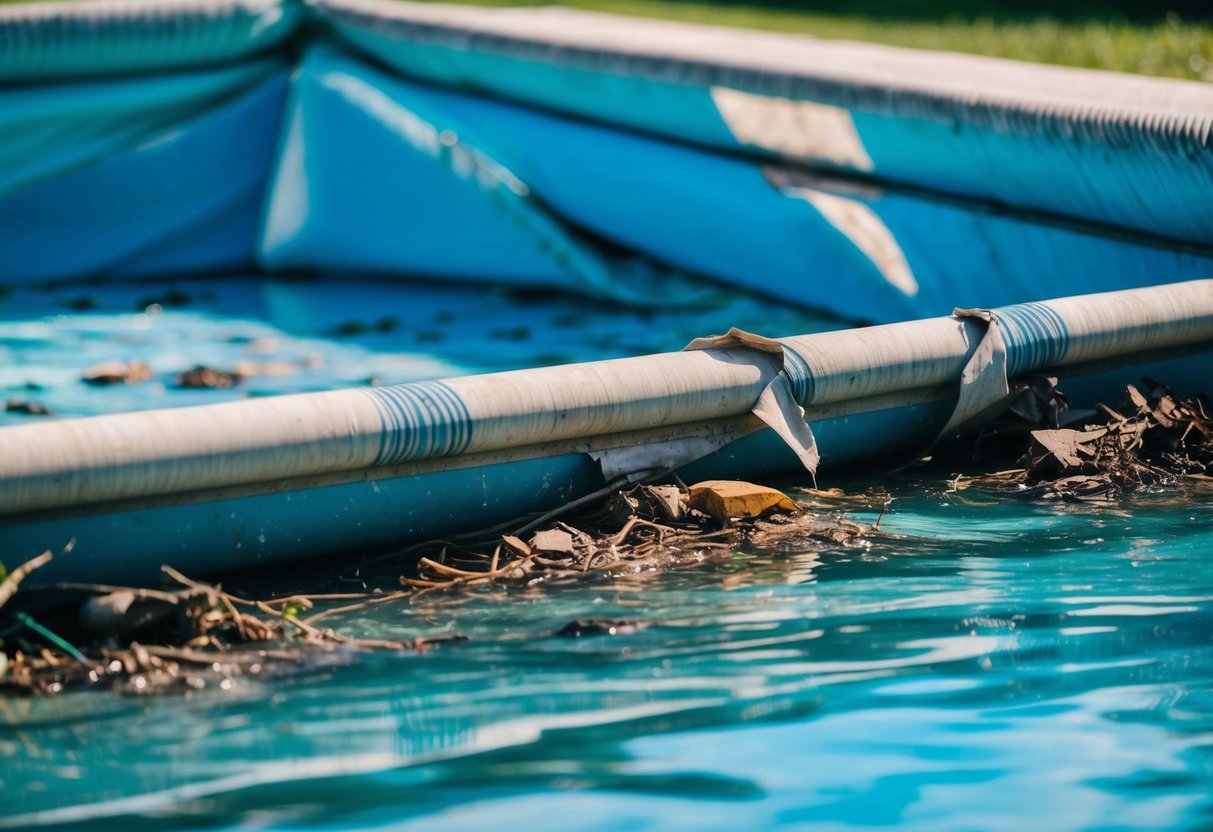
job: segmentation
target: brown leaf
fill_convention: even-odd
[[[1092,443],[1106,435],[1108,430],[1102,428],[1083,431],[1068,429],[1040,430],[1030,432],[1028,455],[1030,462],[1030,473],[1034,476],[1050,476],[1054,473],[1081,470],[1093,456]]]
[[[527,543],[516,537],[511,535],[503,535],[501,539],[507,553],[514,559],[528,557],[532,554],[532,549]]]
[[[225,389],[233,387],[240,383],[243,377],[239,372],[229,372],[197,364],[195,367],[178,375],[176,381],[176,387],[190,389]]]
[[[543,530],[535,533],[530,542],[530,547],[533,552],[569,556],[574,554],[573,538],[569,533],[561,530]]]
[[[8,400],[5,407],[6,412],[28,415],[50,416],[54,415],[54,411],[50,408],[37,402],[27,399],[17,398],[13,398]]]
[[[1129,401],[1133,407],[1137,408],[1138,412],[1144,412],[1148,410],[1148,403],[1146,398],[1135,385],[1128,385],[1126,388],[1126,394]]]
[[[685,516],[686,508],[682,493],[678,487],[666,485],[664,486],[641,486],[640,490],[650,511],[651,519],[670,521],[679,521]]]
[[[144,382],[152,378],[153,374],[149,365],[139,361],[129,362],[106,362],[95,365],[84,371],[81,378],[83,382],[91,385],[100,386],[124,383],[130,384]]]

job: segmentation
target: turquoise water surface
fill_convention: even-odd
[[[1097,508],[1042,505],[1012,496],[949,492],[946,479],[901,479],[890,483],[894,506],[870,545],[849,549],[792,542],[785,551],[749,551],[666,574],[440,595],[334,620],[341,632],[392,638],[459,630],[470,638],[423,655],[337,654],[330,663],[283,679],[235,679],[229,688],[146,698],[90,693],[0,702],[0,754],[7,823],[125,828],[712,829],[1032,829],[1202,829],[1213,825],[1213,495],[1195,487]],[[578,617],[626,618],[649,625],[629,634],[565,638],[552,633]],[[858,490],[861,480],[831,482]]]

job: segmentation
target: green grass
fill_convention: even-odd
[[[818,37],[876,42],[908,47],[973,53],[1036,62],[1112,70],[1213,82],[1213,0],[925,0],[638,0],[562,0],[562,5],[605,12],[810,34]],[[481,6],[526,6],[553,5],[552,0],[458,0]],[[0,0],[1,4],[23,0]]]
[[[824,38],[869,41],[916,48],[964,52],[1038,62],[1198,80],[1213,81],[1213,13],[1180,15],[1150,10],[1151,2],[1100,3],[1093,0],[1011,3],[1011,10],[994,0],[927,0],[918,4],[871,0],[844,0],[830,4],[845,11],[822,10],[822,2],[753,3],[727,2],[684,2],[680,0],[563,0],[561,5],[615,13],[810,34]],[[553,5],[545,0],[460,0],[484,6]]]

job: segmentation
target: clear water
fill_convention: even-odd
[[[1205,490],[1141,497],[1117,506],[1069,508],[947,491],[943,480],[903,480],[891,486],[898,499],[882,526],[890,535],[861,550],[796,546],[787,551],[748,551],[679,572],[501,591],[441,595],[336,621],[345,632],[404,637],[455,629],[471,638],[424,655],[361,654],[286,679],[237,681],[230,689],[152,698],[83,694],[31,700],[0,700],[0,774],[9,824],[62,823],[119,828],[416,829],[933,829],[1203,829],[1213,826],[1213,495]],[[550,635],[573,617],[631,618],[651,625],[632,634],[568,639]]]
[[[679,350],[696,337],[724,332],[731,326],[778,336],[839,328],[840,322],[725,290],[701,291],[694,304],[672,303],[641,309],[550,293],[510,292],[474,284],[409,283],[359,278],[308,280],[256,277],[57,287],[0,287],[0,426],[42,418],[4,412],[6,400],[27,398],[52,408],[60,417],[223,402],[253,396],[321,390],[376,382],[386,384]],[[178,389],[176,375],[199,364],[231,371],[244,362],[265,371],[230,389]],[[140,361],[150,364],[154,379],[142,384],[93,387],[80,383],[81,374],[98,363]]]
[[[1069,508],[948,491],[944,480],[890,482],[897,499],[882,526],[890,534],[859,550],[793,544],[784,551],[746,551],[674,573],[438,596],[334,620],[349,635],[404,638],[456,630],[471,638],[422,655],[344,654],[287,678],[246,678],[185,695],[140,698],[89,692],[38,699],[0,698],[0,826],[69,825],[129,829],[723,829],[1202,829],[1213,825],[1213,493],[1193,487],[1173,496],[1143,496],[1117,506]],[[482,288],[398,287],[383,283],[228,280],[194,284],[11,291],[0,310],[0,389],[39,400],[65,416],[196,403],[381,380],[391,382],[671,349],[732,325],[772,334],[813,331],[839,324],[726,293],[705,306],[638,312],[578,300],[488,295]],[[172,376],[198,362],[227,368],[242,360],[293,364],[294,372],[260,376],[232,390],[174,390]],[[114,359],[148,360],[157,377],[148,384],[91,389],[77,380],[89,364]],[[631,618],[650,626],[626,635],[566,639],[551,635],[572,618]],[[147,313],[142,301],[171,287],[189,294],[190,303]],[[333,334],[346,321],[395,318],[392,330]],[[822,482],[861,491],[871,480],[830,477]],[[0,413],[0,423],[42,418]],[[72,312],[82,295],[96,308]]]

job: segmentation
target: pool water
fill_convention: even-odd
[[[5,410],[8,400],[33,400],[63,417],[214,403],[264,395],[303,392],[369,384],[388,384],[679,350],[696,337],[721,333],[734,326],[777,337],[844,327],[841,321],[710,285],[688,286],[675,275],[668,275],[669,286],[658,282],[652,306],[637,307],[526,288],[511,290],[471,283],[407,281],[345,276],[312,279],[252,276],[149,282],[0,287],[0,426],[44,418]],[[237,386],[223,389],[180,389],[175,378],[197,364],[228,371],[251,366],[255,374]],[[153,377],[145,383],[89,386],[79,380],[95,364],[131,361],[147,362]]]
[[[798,542],[777,551],[748,550],[671,573],[434,595],[333,620],[343,633],[389,638],[459,631],[470,638],[421,654],[352,653],[281,679],[246,678],[186,695],[127,697],[102,692],[0,701],[0,786],[6,825],[139,829],[464,829],[679,830],[908,828],[937,830],[1206,829],[1213,825],[1213,493],[1199,483],[1106,506],[1049,505],[1013,496],[951,491],[944,475],[880,479],[896,499],[869,545],[849,549]],[[572,638],[552,635],[573,618],[624,618],[648,625],[626,633]],[[833,477],[822,483],[860,492],[871,479]],[[848,513],[866,524],[877,515],[860,501]]]

